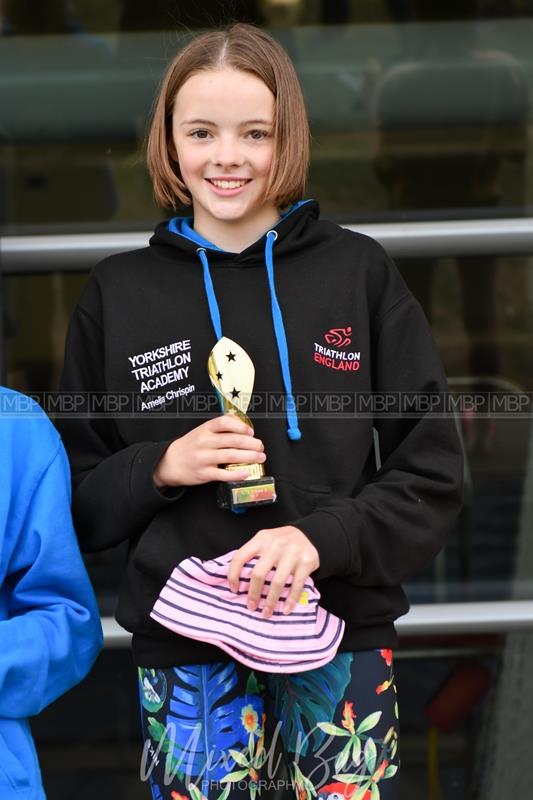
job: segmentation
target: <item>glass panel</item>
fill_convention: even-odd
[[[527,257],[496,257],[484,256],[438,259],[398,260],[399,267],[430,321],[446,370],[450,386],[457,399],[457,419],[465,447],[465,505],[446,549],[437,559],[431,570],[410,582],[407,587],[412,601],[492,600],[533,597],[533,552],[531,541],[533,494],[533,428],[531,419],[533,328],[533,262]]]
[[[496,19],[499,4],[435,0],[431,2],[304,2],[300,0],[182,3],[98,2],[55,0],[36,13],[29,0],[3,0],[0,51],[2,102],[0,106],[0,217],[7,231],[144,227],[164,214],[153,203],[143,155],[143,143],[153,97],[166,63],[194,30],[234,19],[257,22],[269,29],[290,52],[302,82],[313,134],[312,165],[307,195],[319,198],[325,214],[338,220],[515,216],[531,209],[530,122],[529,98],[533,77],[529,54],[533,27],[532,4],[517,0],[505,3],[506,19]]]
[[[6,361],[6,385],[24,392],[57,390],[63,362],[65,336],[69,318],[88,275],[81,273],[68,274],[55,273],[51,274],[22,274],[3,278],[3,303]]]

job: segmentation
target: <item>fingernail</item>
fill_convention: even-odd
[[[262,453],[259,453],[259,461],[263,462],[264,461],[266,460],[266,456],[264,452],[260,452]]]
[[[283,614],[287,615],[288,614],[292,611],[292,607],[289,603],[289,605],[284,605],[284,606],[282,610]]]

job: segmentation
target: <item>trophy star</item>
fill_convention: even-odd
[[[240,390],[238,390],[234,387],[231,393],[232,398],[238,398],[240,394]]]
[[[217,372],[216,375],[216,376],[218,380],[222,380],[223,375],[222,374],[221,372]]]
[[[235,354],[230,351],[226,356],[229,362],[230,361],[235,361],[236,356],[235,355]]]

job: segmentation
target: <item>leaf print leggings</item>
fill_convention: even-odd
[[[153,800],[259,800],[268,797],[314,800],[397,800],[399,793],[399,722],[392,649],[341,653],[325,666],[295,674],[273,674],[251,670],[234,660],[164,669],[138,668],[144,746],[141,763],[141,779],[149,782]]]

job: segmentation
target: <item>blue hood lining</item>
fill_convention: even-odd
[[[224,250],[199,234],[193,227],[193,216],[187,217],[175,217],[169,220],[168,225],[168,230],[172,233],[179,235],[205,248],[220,252],[232,252]],[[303,205],[312,201],[309,199],[305,199],[297,202],[284,212],[280,212],[280,222]]]

